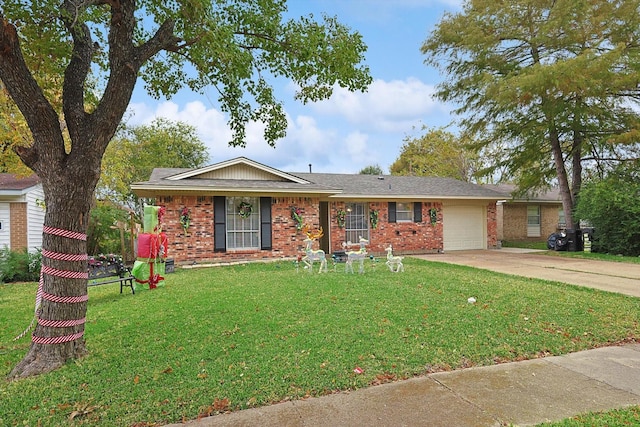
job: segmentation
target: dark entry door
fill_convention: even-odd
[[[324,235],[319,240],[319,248],[325,251],[326,254],[329,254],[330,231],[329,212],[329,203],[325,201],[321,201],[319,204],[319,218],[320,226],[324,231]]]

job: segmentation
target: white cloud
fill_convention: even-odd
[[[145,103],[131,103],[129,123],[133,125],[150,123],[156,116],[190,124],[196,128],[201,139],[209,149],[211,163],[241,156],[246,157],[286,171],[307,171],[311,162],[314,172],[354,173],[369,165],[378,164],[385,168],[398,157],[404,137],[423,124],[438,125],[438,120],[448,116],[447,109],[432,99],[434,87],[414,78],[389,81],[375,80],[367,93],[353,93],[338,87],[331,99],[303,106],[295,103],[288,107],[288,123],[287,136],[276,142],[275,148],[268,145],[263,138],[264,123],[250,123],[246,130],[246,147],[229,147],[228,142],[231,138],[231,132],[227,124],[227,116],[216,107],[207,107],[202,100],[191,100],[182,106],[175,102],[167,101],[157,104],[154,109]]]
[[[375,80],[371,85],[366,93],[352,92],[342,88],[336,88],[330,99],[313,104],[312,108],[319,114],[344,117],[352,125],[365,125],[377,131],[388,132],[406,131],[418,122],[433,114],[447,109],[433,99],[435,88],[415,78],[409,78],[405,80],[395,80],[388,82],[381,80]]]

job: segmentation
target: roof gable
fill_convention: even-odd
[[[310,182],[295,176],[281,171],[243,157],[240,157],[226,161],[221,162],[201,168],[191,170],[167,177],[166,180],[176,181],[186,179],[218,179],[244,181],[275,181],[292,182],[300,184],[306,184]]]

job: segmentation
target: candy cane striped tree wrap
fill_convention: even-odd
[[[37,322],[42,326],[56,328],[62,328],[75,326],[80,325],[85,323],[86,318],[79,319],[75,320],[53,320],[43,319],[38,316]]]
[[[61,296],[48,293],[43,290],[45,274],[56,277],[88,280],[88,271],[76,271],[60,270],[47,266],[43,263],[37,292],[34,313],[34,318],[28,328],[13,340],[21,339],[33,326],[36,319],[38,324],[43,327],[60,328],[67,328],[85,324],[86,318],[66,320],[52,320],[39,317],[39,312],[42,299],[56,303],[71,304],[82,303],[88,301],[88,295],[70,296]],[[32,334],[32,342],[38,344],[59,344],[73,341],[81,338],[84,334],[84,330],[79,332],[71,334],[53,337],[42,337]],[[43,250],[42,253],[43,258],[61,261],[78,262],[86,262],[88,258],[87,254],[65,254],[47,250]],[[47,226],[43,226],[43,233],[71,239],[86,241],[87,238],[86,234]]]
[[[32,342],[38,344],[59,344],[68,342],[76,340],[82,337],[85,331],[82,331],[77,333],[69,335],[54,337],[41,337],[34,335],[32,337]]]

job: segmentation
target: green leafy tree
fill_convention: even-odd
[[[383,175],[384,173],[380,165],[378,164],[374,164],[376,165],[371,165],[367,166],[361,170],[360,170],[359,174],[378,175]]]
[[[586,182],[582,189],[576,208],[576,214],[587,221],[595,229],[593,247],[593,251],[634,256],[640,256],[640,169],[638,164],[633,166],[627,165],[619,167],[603,179],[594,179]]]
[[[453,178],[465,181],[471,181],[474,173],[477,157],[471,150],[467,149],[462,139],[442,129],[431,129],[423,127],[425,134],[419,137],[409,137],[405,138],[400,155],[391,166],[390,170],[392,175],[436,176]]]
[[[87,251],[89,255],[107,254],[112,253],[121,255],[124,260],[132,259],[134,255],[129,244],[131,237],[130,217],[129,212],[121,207],[107,201],[99,200],[91,211],[87,234]],[[124,249],[123,247],[122,240],[124,240]]]
[[[638,144],[638,116],[631,106],[639,99],[640,61],[640,0],[587,1],[583,0],[516,0],[508,2],[491,0],[473,0],[465,3],[462,12],[446,15],[422,46],[427,63],[440,68],[448,78],[438,86],[437,97],[441,100],[456,103],[462,129],[492,161],[493,165],[482,172],[489,174],[501,169],[508,178],[517,180],[521,190],[544,186],[552,181],[559,186],[568,228],[574,228],[573,209],[581,185],[584,164],[592,165],[606,161],[618,161],[629,153],[623,146]]]
[[[138,198],[130,189],[131,183],[147,180],[151,174],[154,167],[179,168],[195,168],[204,166],[209,158],[207,147],[199,138],[196,130],[193,126],[180,122],[175,122],[159,117],[150,124],[132,127],[124,127],[110,143],[105,153],[102,163],[102,172],[97,188],[98,197],[102,199],[106,198],[117,204],[121,204],[140,214],[141,204]]]
[[[50,254],[86,254],[86,241],[54,234],[56,229],[86,234],[92,197],[100,175],[102,157],[126,110],[139,75],[152,96],[171,96],[185,86],[197,92],[212,86],[218,90],[220,108],[227,113],[234,145],[244,146],[245,125],[251,121],[265,122],[264,139],[271,144],[284,135],[287,121],[282,105],[275,97],[269,81],[271,77],[290,79],[298,86],[297,99],[306,102],[328,98],[336,85],[353,90],[365,90],[371,80],[368,68],[362,65],[365,46],[360,35],[341,24],[334,17],[302,17],[296,20],[285,20],[286,2],[281,0],[190,0],[174,1],[144,0],[95,1],[77,0],[44,0],[36,2],[5,0],[0,11],[0,80],[26,121],[32,136],[30,145],[15,147],[16,152],[24,164],[37,173],[42,181],[46,204],[45,225],[50,231],[43,238],[43,266],[50,272],[61,271],[86,272],[86,263],[79,261],[63,261]],[[86,354],[83,322],[59,329],[38,323],[28,352],[12,371],[10,377],[23,377],[56,369],[67,361]],[[80,303],[60,304],[43,297],[38,313],[41,318],[56,321],[86,318],[87,280],[47,273],[42,280],[45,294],[76,298]],[[51,86],[39,84],[38,75],[43,72],[50,76]]]

